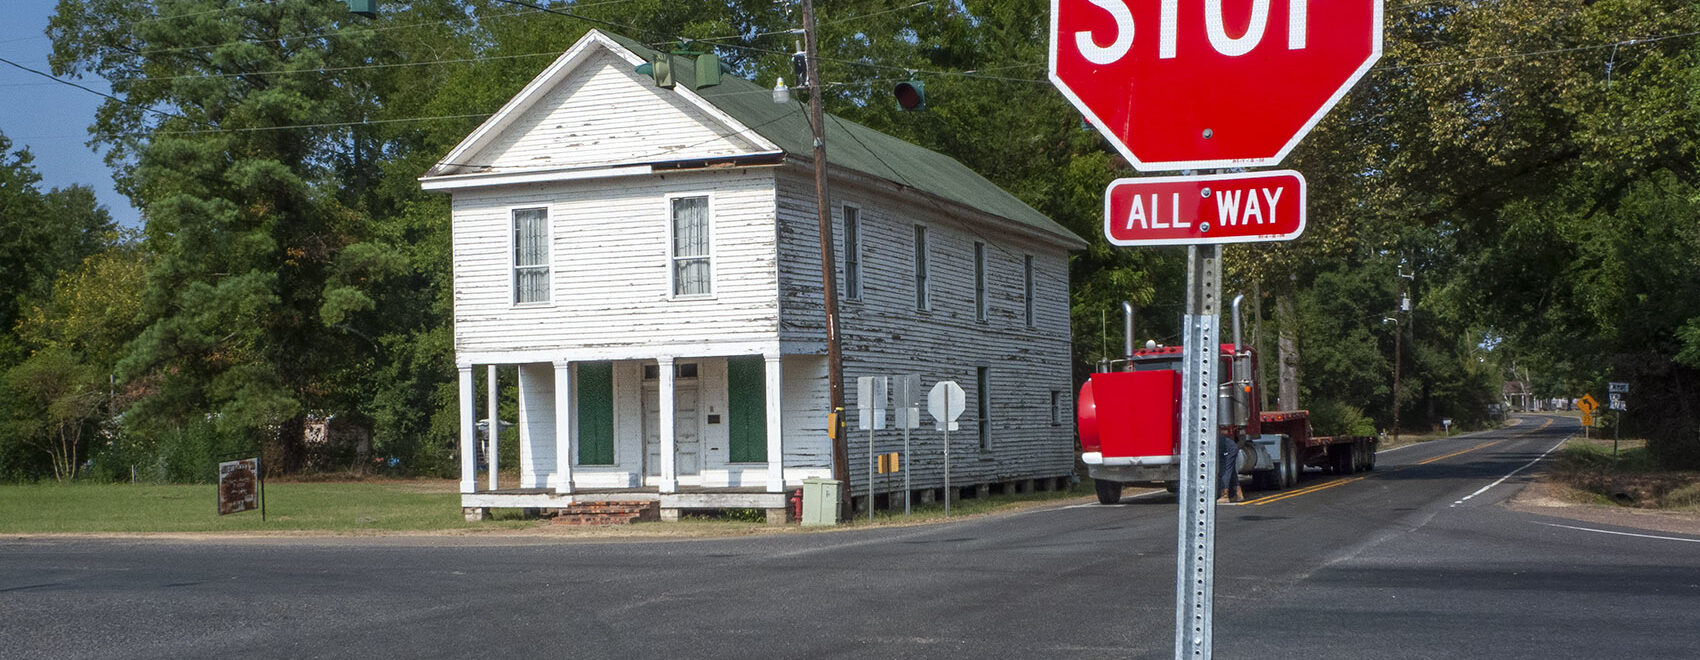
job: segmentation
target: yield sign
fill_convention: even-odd
[[[1050,80],[1139,171],[1275,166],[1375,63],[1382,53],[1382,1],[1374,0],[1051,0]]]

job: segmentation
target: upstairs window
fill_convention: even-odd
[[[982,242],[975,242],[974,247],[974,294],[975,316],[978,321],[986,321],[988,313],[987,302],[987,276],[986,245]]]
[[[927,245],[927,228],[917,224],[914,228],[914,262],[915,284],[915,303],[917,311],[926,311],[929,307],[928,285],[929,279],[929,265]]]
[[[513,264],[513,299],[515,304],[548,303],[550,298],[548,215],[546,208],[513,209],[512,218],[514,243]]]
[[[844,285],[845,297],[849,299],[860,299],[862,294],[862,272],[859,208],[852,206],[843,206],[844,228],[844,250],[845,256]]]
[[[671,227],[672,295],[677,296],[704,296],[712,294],[712,277],[710,245],[709,199],[705,196],[672,198],[671,203]]]

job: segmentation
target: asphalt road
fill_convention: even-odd
[[[919,527],[715,540],[626,543],[563,542],[558,539],[422,538],[195,541],[0,539],[0,657],[574,657],[1171,657],[1175,518],[1172,498],[1162,494],[1112,506],[1078,505]],[[1575,430],[1575,420],[1531,415],[1512,427],[1383,452],[1376,472],[1341,478],[1309,473],[1299,488],[1219,510],[1215,651],[1221,658],[1700,658],[1700,538],[1594,525],[1509,511],[1499,506],[1538,466],[1517,473]]]

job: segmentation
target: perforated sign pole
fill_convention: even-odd
[[[1220,287],[1220,245],[1188,246],[1186,311],[1183,321],[1185,359],[1183,365],[1181,468],[1178,511],[1179,523],[1176,583],[1176,658],[1206,659],[1211,657],[1213,618],[1213,574],[1217,456],[1217,345]]]

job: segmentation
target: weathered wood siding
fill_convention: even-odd
[[[831,442],[827,435],[827,414],[831,406],[827,386],[827,363],[824,355],[785,355],[781,364],[783,387],[782,412],[784,451],[785,480],[788,485],[797,485],[802,479],[814,477],[828,478],[832,477],[831,462]]]
[[[832,195],[840,289],[844,286],[843,204],[859,205],[862,239],[862,298],[840,298],[847,404],[853,429],[857,376],[920,373],[928,390],[939,380],[955,380],[966,390],[967,408],[951,438],[953,485],[1068,475],[1073,469],[1073,446],[1067,253],[1061,246],[1005,230],[939,202],[835,180]],[[804,346],[824,342],[814,192],[806,172],[788,170],[779,175],[782,341]],[[943,486],[942,436],[923,410],[924,429],[914,431],[909,463],[915,488]],[[930,263],[930,309],[915,309],[913,252],[915,224],[927,225]],[[981,451],[978,440],[976,367],[990,367],[990,447]],[[978,322],[974,302],[974,242],[987,244],[988,320]],[[849,445],[852,492],[866,492],[868,443],[866,431],[852,431]],[[1034,257],[1035,317],[1032,327],[1025,322],[1024,256]],[[876,433],[875,453],[901,451],[903,435],[895,429]],[[1062,411],[1053,426],[1053,392]]]
[[[468,190],[454,194],[453,211],[455,349],[462,354],[533,351],[546,356],[550,351],[775,341],[778,321],[773,169],[747,169]],[[670,295],[669,195],[700,195],[710,197],[713,295],[684,298]],[[547,207],[551,230],[551,295],[548,303],[514,304],[512,208]]]
[[[509,171],[537,168],[588,167],[637,162],[730,156],[749,152],[758,148],[672,90],[657,88],[652,78],[635,73],[633,65],[597,47],[582,64],[485,147],[465,157],[465,165]]]

